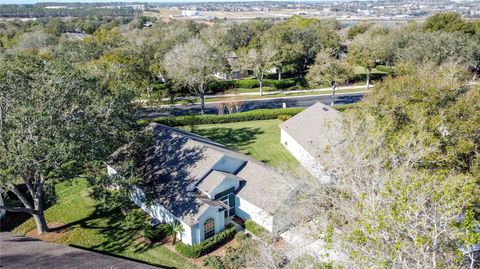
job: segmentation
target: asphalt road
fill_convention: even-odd
[[[242,107],[241,111],[247,111],[257,109],[261,109],[282,108],[282,104],[285,103],[287,107],[308,107],[318,102],[321,102],[329,105],[331,101],[331,95],[323,95],[321,96],[308,96],[290,97],[270,99],[263,99],[243,101]],[[139,114],[140,118],[147,118],[171,115],[175,116],[180,115],[184,115],[189,113],[198,114],[200,113],[200,104],[192,104],[190,105],[177,105],[169,108],[155,109],[145,109]],[[364,94],[362,93],[354,93],[352,94],[345,94],[337,95],[335,104],[347,104],[356,102],[360,100]],[[217,110],[214,103],[206,103],[205,108],[205,114],[217,114]]]

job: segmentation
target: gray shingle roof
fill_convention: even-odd
[[[140,171],[143,177],[143,184],[138,186],[150,201],[159,203],[179,218],[190,225],[197,223],[200,215],[211,206],[222,206],[205,200],[205,197],[194,191],[188,191],[191,184],[199,183],[199,188],[211,189],[227,175],[221,171],[212,171],[214,164],[224,157],[228,157],[245,161],[244,165],[234,173],[237,179],[245,183],[238,190],[237,195],[251,203],[271,213],[286,200],[291,192],[288,184],[286,184],[288,177],[280,173],[264,164],[245,155],[228,149],[222,145],[197,135],[181,130],[157,124],[150,124],[148,128],[154,131],[154,143],[145,153],[140,162]],[[207,176],[207,181],[197,182]]]
[[[338,133],[342,118],[342,116],[340,112],[329,106],[319,103],[317,103],[310,107],[281,124],[280,128],[290,135],[301,146],[313,156],[315,157],[324,150],[327,146],[331,146],[332,141],[336,141],[332,138]]]
[[[216,170],[211,170],[211,172],[201,180],[199,184],[197,184],[197,188],[207,193],[209,193],[215,189],[220,184],[225,181],[241,181],[241,179],[236,177],[235,175]]]

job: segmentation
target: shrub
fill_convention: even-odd
[[[176,251],[184,256],[191,258],[197,258],[206,254],[212,251],[219,246],[233,238],[236,233],[236,230],[234,226],[230,226],[223,231],[198,244],[191,246],[185,244],[181,242],[176,244]]]
[[[245,88],[250,89],[259,87],[259,83],[257,79],[244,79],[240,80],[236,80],[235,83],[235,87],[240,88]]]
[[[290,119],[291,116],[290,115],[286,115],[282,114],[283,115],[280,115],[276,118],[282,121],[288,121],[286,120]]]
[[[205,115],[196,117],[188,116],[166,117],[161,117],[150,119],[146,119],[138,121],[139,124],[147,124],[150,122],[154,122],[165,125],[173,127],[180,126],[192,126],[204,124],[217,124],[226,123],[241,122],[259,120],[264,120],[277,119],[281,115],[293,116],[303,111],[303,108],[287,108],[285,109],[282,108],[278,109],[262,109],[254,110],[232,114],[216,115]]]
[[[155,242],[162,240],[166,236],[165,225],[160,224],[155,227],[153,227],[148,224],[144,224],[142,231],[142,234],[145,239],[152,243]]]
[[[221,257],[219,256],[208,256],[210,257],[206,257],[203,261],[203,265],[209,268],[216,269],[225,269],[225,266]]]
[[[255,222],[251,220],[246,220],[245,223],[245,228],[253,234],[257,236],[259,236],[264,233],[268,233],[268,231],[264,228]]]
[[[215,80],[211,82],[210,82],[208,86],[208,88],[209,92],[214,93],[224,92],[233,88],[236,86],[235,81],[229,80]]]

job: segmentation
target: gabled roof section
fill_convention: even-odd
[[[310,107],[281,124],[280,128],[290,135],[296,142],[313,156],[315,157],[334,141],[334,137],[338,134],[342,119],[342,116],[340,112],[329,106],[319,103],[317,103]]]
[[[197,183],[197,188],[206,193],[211,197],[214,195],[212,195],[215,191],[220,192],[225,190],[230,187],[234,186],[238,187],[242,179],[232,174],[216,170],[211,170],[211,172],[202,179],[198,185]],[[230,186],[220,190],[217,189],[221,186]]]

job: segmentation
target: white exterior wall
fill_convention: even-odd
[[[194,244],[204,241],[204,225],[207,219],[211,218],[214,220],[215,224],[215,234],[216,234],[224,230],[225,226],[224,212],[218,212],[218,208],[214,207],[211,207],[199,217],[199,222],[193,228],[192,226],[193,236],[193,240]]]
[[[222,182],[216,187],[208,194],[211,199],[213,199],[214,198],[216,194],[220,193],[233,187],[234,187],[236,191],[239,188],[240,182],[236,180],[225,180]]]
[[[142,192],[137,189],[138,192],[134,196],[133,194],[133,199],[136,205],[143,209],[147,213],[152,217],[157,219],[163,223],[168,223],[177,221],[183,225],[184,231],[176,236],[177,238],[186,244],[191,245],[196,244],[193,238],[193,234],[192,227],[188,225],[179,219],[162,206],[157,204],[152,206],[148,207],[141,201]]]
[[[243,219],[250,219],[266,229],[271,232],[273,232],[273,216],[267,212],[241,198],[236,195],[236,207],[235,211],[236,215]]]
[[[323,181],[327,182],[331,179],[324,174],[322,168],[314,157],[292,138],[285,130],[281,129],[281,144],[286,147],[289,152],[298,160],[307,171],[315,177]]]

